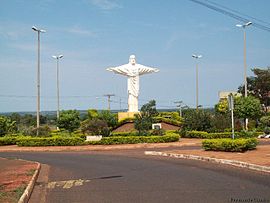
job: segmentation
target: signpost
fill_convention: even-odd
[[[233,140],[235,136],[234,133],[234,112],[233,114],[234,106],[234,99],[232,94],[231,93],[228,97],[228,103],[229,109],[231,112],[232,126],[232,138]]]

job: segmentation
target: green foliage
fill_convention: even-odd
[[[153,117],[153,121],[154,123],[158,123],[162,122],[173,125],[181,127],[183,122],[182,123],[182,119],[178,120],[175,120],[171,119],[158,116],[157,117]]]
[[[114,127],[116,128],[122,126],[124,124],[129,123],[133,123],[135,119],[136,118],[125,118],[119,121],[118,122],[116,126]]]
[[[260,119],[260,121],[264,127],[268,127],[266,126],[270,127],[270,116],[262,116]]]
[[[88,109],[87,111],[88,119],[90,119],[90,120],[98,118],[98,114],[99,115],[97,110],[95,109]]]
[[[219,103],[215,105],[215,111],[219,113],[225,114],[225,113],[229,112],[228,103],[228,101],[224,99],[224,100],[219,101]]]
[[[80,124],[80,115],[78,111],[74,110],[66,110],[68,111],[63,111],[60,113],[60,117],[58,121],[58,126],[59,128],[63,128],[69,131],[69,132],[73,132],[75,130],[79,128]]]
[[[4,116],[0,116],[0,137],[5,135],[6,134],[15,132],[17,128],[16,125],[16,121],[13,121],[9,118]]]
[[[182,120],[182,119],[179,114],[178,112],[159,112],[158,118],[159,117],[161,117],[167,119],[181,122]]]
[[[250,96],[246,97],[241,97],[235,98],[234,112],[235,112],[236,117],[244,119],[247,118],[251,118],[255,119],[259,117],[261,114],[261,105],[259,100],[254,97]]]
[[[231,127],[231,117],[229,113],[216,113],[211,116],[211,126],[212,126],[210,130],[208,131],[213,132],[223,132],[227,129],[230,129]]]
[[[265,127],[264,130],[264,134],[269,135],[270,133],[270,127]]]
[[[208,131],[212,128],[211,119],[211,115],[209,112],[202,110],[198,110],[198,111],[191,109],[185,112],[183,129],[186,130],[191,130],[204,131]]]
[[[117,115],[112,113],[111,112],[107,110],[104,110],[100,112],[98,116],[98,117],[100,120],[104,120],[107,123],[108,127],[113,128],[117,125],[118,121],[117,120]]]
[[[270,99],[269,95],[270,89],[270,67],[266,68],[268,69],[257,69],[259,68],[252,69],[253,73],[254,73],[255,77],[248,77],[247,80],[247,86],[249,95],[252,95],[260,100],[261,103],[266,107],[270,106]],[[243,85],[238,88],[238,91],[242,93],[244,93],[244,87]],[[265,111],[267,111],[267,108],[265,108]]]
[[[110,136],[112,137],[113,136],[139,136],[139,133],[137,132],[114,132],[113,133],[112,132]]]
[[[202,131],[186,131],[184,132],[180,132],[181,137],[184,138],[191,138],[208,139],[215,139],[226,138],[230,138],[232,137],[232,133],[230,132],[210,133]],[[235,137],[241,138],[245,138],[256,137],[261,134],[262,134],[261,132],[249,131],[243,131],[239,132],[235,132]]]
[[[166,133],[164,129],[154,129],[150,131],[150,134],[153,135],[158,135],[161,136],[166,134],[164,133]]]
[[[250,138],[248,139],[216,139],[204,140],[202,143],[203,148],[208,151],[217,151],[236,152],[242,152],[255,149],[258,143],[257,139],[255,138]]]
[[[151,129],[153,121],[153,117],[157,115],[158,114],[156,108],[156,104],[155,100],[152,100],[142,106],[140,114],[136,114],[135,116],[134,125],[135,129],[138,130],[138,131],[140,135],[147,134],[147,131]]]
[[[181,137],[186,138],[192,138],[209,139],[226,138],[230,138],[232,136],[231,133],[231,132],[215,133],[210,133],[202,131],[186,131],[185,133],[181,134]]]
[[[119,136],[107,137],[103,138],[99,141],[90,141],[86,142],[87,144],[94,145],[103,145],[122,144],[126,144],[145,143],[159,143],[174,142],[179,141],[179,135],[165,135],[163,136]]]
[[[39,136],[42,137],[50,137],[50,132],[51,130],[49,126],[47,125],[43,126],[40,126],[39,129]],[[37,136],[37,130],[38,128],[31,126],[22,130],[23,135],[30,136]]]
[[[18,138],[16,143],[17,143],[18,146],[68,146],[83,145],[84,141],[82,138],[76,137],[55,137],[43,138],[39,137],[35,138],[31,137],[23,137],[19,138]]]
[[[0,146],[7,145],[15,145],[16,143],[17,138],[13,136],[12,137],[10,136],[6,136],[4,137],[0,137]]]
[[[90,120],[88,119],[82,122],[81,125],[81,129],[82,133],[87,134],[95,135],[99,135],[108,136],[110,134],[110,130],[106,122],[106,121],[95,118],[95,119]]]

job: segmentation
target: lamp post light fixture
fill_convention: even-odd
[[[39,135],[40,119],[40,33],[44,33],[47,31],[40,29],[39,29],[34,26],[32,26],[32,30],[38,33],[38,54],[37,71],[37,135]]]
[[[246,57],[246,33],[245,28],[253,24],[251,23],[253,22],[248,22],[244,24],[238,24],[235,26],[242,28],[243,28],[244,40],[244,87],[245,91],[244,92],[246,98],[247,96],[247,72]]]
[[[243,28],[244,40],[244,46],[243,50],[244,54],[243,53],[244,57],[244,96],[247,97],[247,71],[246,56],[246,30],[245,28],[253,24],[251,23],[253,22],[248,22],[244,24],[238,24],[235,26],[242,28]],[[245,123],[246,131],[247,129],[248,124],[248,120],[246,117]]]
[[[198,83],[198,63],[196,60],[196,109],[198,112],[198,88],[199,90]],[[194,54],[191,56],[196,59],[198,59],[202,57],[202,55],[198,55]]]
[[[54,56],[56,55],[52,56],[53,58],[57,60],[57,120],[59,120],[60,114],[60,99],[58,98],[60,98],[59,94],[60,96],[59,91],[60,93],[59,88],[59,59],[63,58],[63,55]]]

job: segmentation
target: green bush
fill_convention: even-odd
[[[84,141],[84,139],[77,137],[38,137],[32,138],[34,137],[26,137],[22,138],[18,138],[16,144],[19,146],[68,146],[83,145]]]
[[[160,143],[175,142],[179,140],[179,135],[166,135],[162,136],[121,136],[105,137],[103,138],[99,141],[87,141],[86,143],[90,145],[103,145],[122,144],[126,144],[145,143]]]
[[[47,125],[43,126],[40,126],[38,129],[37,127],[31,126],[22,130],[22,133],[26,136],[37,136],[37,130],[39,129],[39,137],[50,137],[50,131],[51,131],[49,126]]]
[[[180,127],[182,126],[182,122],[181,121],[168,118],[166,118],[158,116],[159,117],[154,117],[153,120],[153,122],[158,123],[162,122],[173,125]]]
[[[166,134],[164,133],[166,133],[164,129],[154,129],[150,131],[150,134],[153,135],[158,135],[161,136]]]
[[[215,133],[210,133],[202,131],[186,131],[185,133],[181,134],[181,137],[186,138],[193,138],[208,139],[225,138],[231,138],[231,132]]]
[[[4,137],[0,137],[0,146],[9,145],[15,145],[16,143],[17,138],[14,136],[6,136]]]
[[[214,133],[210,133],[202,131],[181,131],[180,134],[182,138],[192,138],[209,139],[227,138],[232,138],[232,133],[230,132]],[[247,138],[256,137],[261,134],[262,134],[262,132],[246,131],[243,131],[239,132],[235,132],[235,137],[240,138]]]
[[[217,151],[236,152],[243,152],[249,150],[255,149],[258,143],[257,139],[255,138],[251,138],[247,139],[208,139],[203,141],[202,144],[203,148],[207,151]]]
[[[111,135],[111,137],[114,136],[139,136],[138,132],[134,131],[135,132],[115,132],[111,133],[110,137]]]

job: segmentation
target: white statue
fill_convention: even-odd
[[[139,76],[145,74],[160,71],[156,68],[147,67],[136,63],[135,55],[131,55],[129,59],[129,63],[121,66],[109,68],[106,70],[111,71],[115,73],[123,75],[128,77],[128,112],[138,112],[138,106],[139,86]]]

